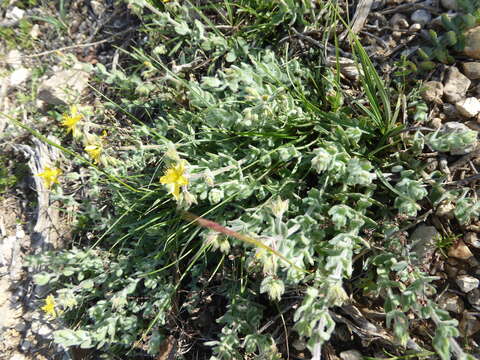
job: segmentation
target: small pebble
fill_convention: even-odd
[[[463,51],[465,55],[470,57],[474,59],[480,59],[480,26],[477,26],[465,32],[465,46]]]
[[[420,224],[414,231],[410,236],[410,240],[412,244],[412,250],[416,255],[416,259],[412,261],[417,264],[427,264],[433,256],[435,244],[437,240],[438,232],[434,226],[428,226],[424,224]]]
[[[41,34],[40,28],[38,24],[34,24],[36,25],[33,25],[29,33],[32,39],[37,39]]]
[[[448,69],[446,80],[444,86],[444,94],[447,101],[452,103],[456,103],[464,98],[471,83],[472,82],[455,67],[453,66]]]
[[[10,358],[10,360],[26,360],[26,358],[23,354],[17,353],[13,355]]]
[[[419,9],[412,13],[410,18],[412,22],[420,24],[422,26],[424,26],[430,22],[432,18],[431,14],[426,10],[424,9]]]
[[[450,248],[448,252],[448,256],[459,259],[465,260],[473,256],[472,252],[470,250],[465,244],[462,240],[460,240],[454,246],[450,247]]]
[[[480,248],[480,242],[476,233],[474,232],[469,232],[465,234],[464,241],[469,245],[476,248]]]
[[[455,104],[456,108],[461,115],[467,118],[471,118],[475,116],[480,113],[480,102],[477,98],[473,97],[469,97],[460,101]]]
[[[6,11],[5,17],[6,19],[18,21],[22,19],[23,18],[25,14],[25,10],[21,9],[17,7],[14,7]]]
[[[469,275],[461,275],[459,276],[458,276],[455,282],[462,292],[467,293],[479,287],[480,281],[476,278]]]
[[[458,7],[457,0],[441,0],[441,4],[445,9],[450,10],[457,10]]]
[[[438,300],[439,307],[450,312],[452,312],[458,314],[462,313],[464,309],[464,305],[463,301],[458,295],[450,293],[443,293]]]
[[[409,31],[412,32],[417,32],[421,30],[422,26],[420,24],[416,23],[413,24],[409,27]]]
[[[404,26],[406,22],[406,27],[408,27],[408,23],[407,19],[403,14],[397,13],[393,15],[389,22],[391,26],[400,28]]]
[[[50,337],[52,333],[52,329],[47,325],[42,325],[38,330],[37,334],[45,338],[49,338]]]
[[[480,79],[480,62],[466,62],[462,64],[463,69],[463,73],[471,80],[473,80]]]
[[[460,116],[459,112],[458,111],[455,106],[455,105],[449,103],[445,103],[444,105],[443,103],[443,113],[445,116],[447,121],[450,121],[458,119]]]
[[[90,3],[91,6],[93,11],[97,17],[101,17],[106,10],[106,9],[105,5],[103,1],[95,0],[91,0]]]
[[[442,119],[441,119],[437,117],[432,119],[431,119],[429,123],[431,127],[435,129],[439,129],[441,128],[443,124],[442,123]]]
[[[442,83],[438,81],[428,81],[423,84],[422,89],[421,95],[424,100],[429,102],[442,103],[441,99],[443,95],[444,89],[444,87]]]
[[[19,68],[22,66],[22,56],[23,56],[21,52],[15,49],[16,50],[13,50],[9,51],[5,59],[6,63],[14,69],[18,69]]]
[[[16,70],[10,74],[9,81],[9,85],[12,87],[18,87],[29,79],[31,75],[31,71],[29,69],[21,67]]]
[[[26,340],[22,342],[21,346],[21,350],[24,352],[26,352],[31,348],[32,344],[30,341]]]
[[[441,204],[439,205],[435,213],[436,215],[441,217],[445,217],[449,219],[452,219],[454,216],[453,212],[455,208],[455,205],[450,202],[451,203]]]
[[[473,335],[480,331],[480,320],[479,320],[473,315],[468,312],[464,313],[461,320],[459,324],[459,329],[463,335],[468,337]]]
[[[480,310],[480,289],[476,288],[467,294],[467,299],[471,305],[477,309],[478,310]]]
[[[348,350],[340,353],[339,355],[342,360],[361,360],[363,357],[361,353],[359,351],[355,350]]]
[[[17,322],[17,324],[15,326],[15,330],[16,330],[21,333],[26,330],[27,327],[25,322]]]

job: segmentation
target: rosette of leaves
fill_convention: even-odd
[[[465,127],[466,128],[456,128],[452,129],[446,128],[432,133],[426,136],[426,141],[429,146],[433,149],[437,151],[446,152],[457,151],[461,151],[474,145],[477,141],[478,133]]]
[[[446,32],[439,34],[434,30],[429,30],[426,34],[427,39],[431,44],[431,46],[419,48],[417,52],[422,60],[419,65],[421,69],[428,70],[432,69],[435,65],[432,61],[439,61],[446,64],[451,64],[456,61],[452,53],[460,53],[465,48],[465,31],[477,25],[480,18],[478,14],[479,10],[478,4],[466,1],[463,6],[459,4],[460,9],[466,10],[463,14],[461,13],[451,17],[446,14],[441,15],[442,24]]]

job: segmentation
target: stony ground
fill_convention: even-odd
[[[68,219],[47,212],[48,205],[52,203],[41,184],[30,175],[37,173],[48,150],[37,144],[29,145],[23,135],[8,130],[12,126],[5,117],[0,116],[0,148],[9,168],[15,167],[14,162],[25,163],[27,175],[21,178],[15,188],[0,194],[0,359],[10,359],[77,358],[83,358],[75,354],[58,353],[50,344],[52,329],[39,312],[36,298],[43,290],[32,285],[31,276],[35,270],[23,267],[25,256],[52,247],[60,247],[68,238]],[[16,49],[0,38],[0,112],[22,114],[23,104],[19,95],[29,96],[29,82],[33,76],[38,83],[38,90],[35,96],[36,105],[40,110],[52,104],[68,103],[82,94],[93,103],[97,100],[88,89],[89,74],[83,70],[85,65],[101,63],[114,68],[123,59],[119,48],[126,47],[136,37],[135,30],[138,19],[129,13],[126,6],[113,6],[110,1],[71,1],[70,10],[77,13],[69,27],[68,36],[57,37],[55,32],[47,22],[38,22],[24,34],[25,39]],[[451,225],[452,208],[439,206],[430,217],[428,223],[419,218],[410,236],[417,241],[417,248],[423,268],[431,274],[443,278],[437,282],[440,304],[458,319],[464,336],[471,339],[469,345],[473,352],[480,341],[480,241],[478,237],[480,221],[460,229]],[[386,79],[395,68],[395,62],[403,55],[410,55],[418,48],[425,30],[437,26],[440,14],[446,12],[455,13],[456,1],[433,1],[390,0],[386,1],[359,1],[353,23],[369,53]],[[424,76],[425,84],[422,96],[428,103],[429,121],[427,131],[438,129],[445,133],[464,128],[480,131],[480,59],[480,26],[471,31],[470,37],[477,40],[470,42],[452,65],[439,64]],[[431,151],[422,155],[432,171],[437,169],[448,174],[451,186],[463,185],[475,187],[479,180],[480,146],[476,145],[445,153]],[[55,5],[22,9],[12,0],[0,9],[0,27],[17,29],[22,18],[33,15],[57,16]],[[341,72],[354,83],[358,77],[358,73],[345,47]],[[445,253],[439,252],[435,242],[439,231],[452,234],[452,243],[445,246]],[[316,46],[315,34],[297,34],[295,40],[302,46]],[[62,70],[57,65],[67,57],[77,63],[69,70]],[[341,359],[358,359],[358,348],[340,354]],[[40,65],[48,68],[38,77],[35,72]],[[41,120],[39,126],[48,126]]]

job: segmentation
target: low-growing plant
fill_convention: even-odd
[[[432,133],[426,136],[426,142],[432,149],[437,151],[446,152],[465,149],[473,145],[477,142],[478,132],[473,130],[467,129],[457,129],[453,130],[439,130]]]
[[[30,32],[33,26],[32,22],[28,19],[21,19],[16,26],[6,27],[0,27],[0,37],[4,42],[8,50],[18,48],[25,49],[29,49],[33,48],[34,42],[35,40],[31,37]]]
[[[418,51],[418,54],[422,60],[419,64],[420,68],[427,70],[431,70],[435,66],[433,61],[439,61],[446,64],[451,64],[455,62],[454,53],[463,51],[465,44],[465,31],[477,25],[480,21],[480,4],[477,0],[471,1],[458,1],[459,13],[453,16],[454,17],[444,14],[440,17],[445,31],[439,34],[433,29],[428,31],[428,40],[432,46],[421,47]]]

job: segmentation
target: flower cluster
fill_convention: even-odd
[[[56,310],[55,309],[56,304],[55,299],[53,296],[54,295],[48,295],[46,299],[45,300],[45,304],[41,309],[48,315],[53,318],[56,318],[57,314]]]
[[[178,201],[180,196],[180,188],[188,185],[189,183],[188,179],[185,173],[185,167],[186,161],[182,160],[167,169],[165,175],[160,178],[160,182],[168,187],[170,194],[172,194],[174,198]]]
[[[58,177],[62,174],[62,171],[58,168],[47,167],[49,166],[45,167],[43,172],[36,174],[36,176],[38,176],[42,178],[44,182],[46,188],[49,189],[55,184],[60,184]]]
[[[81,113],[77,105],[71,105],[68,113],[63,114],[62,118],[63,118],[61,125],[65,127],[68,133],[72,133],[74,138],[82,138],[84,145],[84,150],[93,161],[94,163],[98,165],[102,162],[103,146],[103,141],[104,136],[100,137],[96,136],[92,134],[83,134],[79,128],[79,124],[84,118],[84,114]]]
[[[71,112],[63,114],[63,118],[62,125],[67,128],[67,133],[71,132],[74,137],[77,137],[79,134],[79,132],[77,124],[79,121],[83,119],[83,115],[79,113],[77,105],[74,105],[70,106],[70,111]]]

